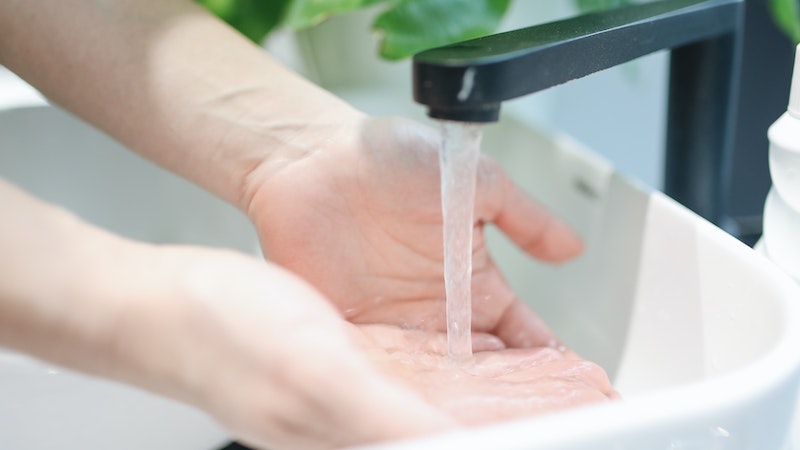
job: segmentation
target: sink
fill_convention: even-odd
[[[493,228],[486,232],[497,261],[518,293],[543,316],[569,346],[607,369],[624,400],[425,438],[369,447],[375,449],[634,449],[784,449],[788,442],[800,371],[800,288],[762,256],[668,198],[617,172],[610,163],[566,136],[543,132],[505,116],[498,125],[487,126],[483,149],[494,156],[524,188],[572,225],[586,241],[586,252],[579,260],[557,267],[529,260]],[[257,254],[257,242],[251,226],[238,211],[199,189],[125,151],[121,146],[55,107],[41,104],[0,110],[0,175],[48,201],[65,205],[89,221],[130,237],[155,242],[172,242],[222,246]],[[49,450],[124,449],[216,449],[223,445],[227,436],[209,417],[194,409],[126,386],[81,375],[13,353],[0,350],[0,448]]]

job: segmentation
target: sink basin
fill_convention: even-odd
[[[676,203],[615,171],[610,164],[567,137],[547,134],[504,117],[500,124],[487,127],[484,150],[497,158],[520,184],[573,226],[584,237],[588,250],[578,261],[555,267],[529,260],[494,230],[487,231],[497,261],[519,294],[543,316],[570,347],[606,368],[625,400],[447,434],[370,447],[374,449],[632,449],[783,449],[787,445],[800,371],[800,289],[766,259]],[[42,105],[0,110],[0,175],[49,201],[64,204],[88,220],[125,235],[155,242],[188,242],[256,252],[256,239],[249,224],[236,210],[187,183],[126,152],[115,143],[54,107]],[[224,432],[206,416],[194,409],[117,384],[75,374],[16,354],[0,351],[0,448],[49,450],[124,449],[217,449],[227,440]]]

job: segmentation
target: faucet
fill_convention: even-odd
[[[729,229],[724,216],[729,168],[732,156],[735,114],[737,106],[744,12],[744,0],[660,0],[577,17],[466,41],[421,52],[413,57],[413,99],[428,107],[428,116],[438,119],[467,122],[497,122],[502,101],[534,93],[617,65],[660,50],[671,49],[669,79],[664,192],[671,197],[717,225]]]

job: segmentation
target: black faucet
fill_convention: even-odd
[[[737,104],[744,7],[744,0],[661,0],[582,16],[462,42],[421,52],[413,58],[414,99],[427,107],[429,116],[439,119],[470,122],[493,122],[498,120],[501,102],[564,83],[663,49],[671,49],[664,192],[711,221],[723,226],[725,199],[734,132],[733,125]]]

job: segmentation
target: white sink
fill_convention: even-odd
[[[800,370],[800,291],[789,278],[752,250],[657,192],[650,192],[616,172],[609,164],[568,139],[543,134],[504,118],[501,124],[488,127],[484,148],[498,159],[524,187],[572,224],[587,241],[587,253],[578,261],[556,268],[528,260],[493,230],[489,238],[499,264],[522,297],[527,299],[574,350],[606,367],[626,400],[419,440],[375,447],[385,449],[665,449],[782,449],[787,440]],[[122,150],[119,146],[53,107],[40,106],[0,111],[0,174],[44,199],[66,205],[90,221],[135,238],[161,242],[189,242],[255,251],[255,238],[248,222],[233,208]],[[48,450],[127,449],[218,449],[226,435],[206,416],[190,408],[122,386],[66,372],[17,355],[0,354],[0,448]]]

